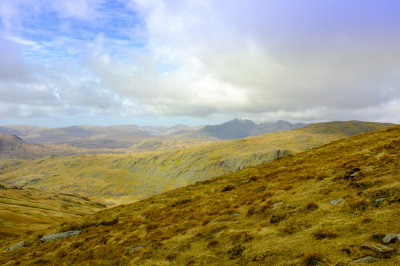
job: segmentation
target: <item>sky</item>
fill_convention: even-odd
[[[189,125],[214,124],[237,118],[247,118],[257,122],[283,120],[295,122],[311,122],[341,120],[356,120],[400,123],[400,1],[394,0],[146,0],[0,0],[0,125],[23,124],[54,127],[74,125],[116,125],[120,124],[161,125],[185,124]]]

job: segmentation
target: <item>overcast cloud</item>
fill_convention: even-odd
[[[117,1],[95,0],[60,1],[40,0],[2,0],[0,4],[0,120],[4,124],[37,123],[45,125],[98,124],[132,123],[145,124],[163,123],[170,124],[184,123],[201,124],[220,122],[238,117],[264,121],[283,119],[302,122],[353,119],[399,123],[400,99],[400,5],[398,1],[346,0],[256,1],[222,0],[218,1],[206,0],[191,1],[175,0],[123,0]]]

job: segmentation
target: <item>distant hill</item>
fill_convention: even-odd
[[[388,126],[388,124],[353,121],[347,122],[333,122],[316,124],[293,130],[266,134],[249,138],[208,143],[183,149],[129,154],[114,154],[80,155],[65,157],[52,157],[29,162],[17,161],[6,161],[0,162],[0,182],[12,185],[27,187],[32,187],[48,191],[76,194],[96,200],[117,204],[131,202],[178,187],[187,185],[219,175],[236,171],[243,168],[267,162],[289,154],[293,154],[362,132],[380,129]]]
[[[284,131],[300,127],[306,125],[301,123],[293,124],[285,121],[257,124],[249,120],[240,120],[236,119],[219,125],[197,126],[191,127],[183,125],[169,126],[143,126],[131,125],[109,126],[75,126],[56,128],[51,128],[21,125],[13,126],[0,126],[0,134],[16,135],[24,140],[28,144],[51,144],[58,145],[63,144],[84,149],[120,149],[117,153],[121,153],[121,149],[127,149],[137,152],[148,151],[156,151],[185,148],[195,145],[214,141],[241,138],[272,132]],[[27,159],[39,158],[37,154],[45,156],[51,154],[38,152],[38,146],[34,156],[11,157],[14,158]],[[88,153],[98,153],[96,150]],[[0,158],[7,158],[3,156],[0,153]],[[81,154],[71,152],[67,154]]]
[[[19,137],[15,135],[0,134],[0,159],[14,159],[31,160],[41,158],[47,156],[65,156],[79,154],[87,154],[110,153],[124,153],[126,150],[116,149],[111,149],[101,148],[97,149],[79,148],[75,146],[64,144],[60,145],[48,144],[29,144]]]
[[[0,263],[11,265],[19,264],[51,264],[118,265],[366,265],[369,261],[379,265],[400,265],[399,243],[397,239],[400,229],[398,218],[400,207],[399,161],[400,153],[400,125],[390,128],[334,141],[326,145],[264,164],[248,168],[151,197],[135,203],[105,210],[58,226],[7,242],[3,245],[3,249],[24,240],[26,246],[15,251],[3,252],[0,258]],[[70,230],[82,230],[80,235],[57,241],[43,243],[38,239],[44,235]],[[344,132],[352,131],[358,123],[352,123],[330,123],[332,129],[344,128]],[[307,129],[329,135],[321,124]],[[120,162],[116,161],[116,168]]]
[[[59,128],[50,128],[27,126],[6,126],[4,127],[0,127],[0,133],[11,134],[17,135],[24,139],[27,143],[50,144],[66,144],[73,145],[80,148],[111,148],[115,149],[120,148],[126,148],[148,137],[147,134],[138,130],[124,130],[117,127],[85,126],[75,126]]]
[[[222,140],[226,140],[244,138],[250,136],[254,136],[267,133],[274,132],[285,131],[306,126],[304,123],[300,123],[292,124],[286,121],[281,121],[257,124],[250,120],[245,119],[243,120],[235,119],[219,125],[208,125],[199,130],[200,132]]]

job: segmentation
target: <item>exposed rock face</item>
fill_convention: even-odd
[[[13,246],[6,248],[5,251],[11,251],[16,250],[24,246],[26,244],[24,243],[26,242],[22,241]]]
[[[45,236],[40,239],[43,242],[52,241],[61,240],[69,237],[81,235],[81,231],[68,231],[66,232],[58,233]]]

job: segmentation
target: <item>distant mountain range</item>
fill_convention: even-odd
[[[184,140],[197,140],[193,142],[197,144],[204,142],[219,140],[224,140],[254,136],[266,133],[288,130],[307,125],[300,123],[294,124],[284,121],[257,124],[250,120],[243,120],[235,119],[219,125],[212,125],[191,127],[183,125],[178,125],[170,127],[166,126],[142,126],[132,125],[110,126],[76,126],[56,128],[51,128],[21,125],[13,126],[4,126],[0,127],[0,133],[15,135],[21,138],[28,143],[43,144],[67,144],[81,148],[96,149],[103,148],[114,149],[129,148],[133,145],[137,145],[144,141],[146,144],[141,148],[149,146],[147,139],[162,141],[169,140],[176,140],[180,142]],[[190,141],[183,146],[189,146]]]
[[[243,138],[250,136],[255,136],[267,133],[283,131],[299,128],[308,125],[304,123],[297,123],[293,124],[289,122],[281,120],[274,122],[268,122],[257,124],[250,120],[244,119],[235,119],[219,125],[208,125],[199,130],[202,133],[207,134],[213,137],[223,140]]]
[[[61,144],[57,145],[53,144],[31,144],[27,143],[22,139],[16,135],[4,134],[0,134],[0,159],[16,159],[29,160],[36,159],[47,156],[65,156],[79,154],[88,154],[111,153],[124,153],[127,151],[124,149],[94,148],[96,149],[82,148],[67,144]]]
[[[218,141],[180,149],[139,153],[83,155],[56,157],[48,157],[33,161],[0,161],[0,183],[22,187],[31,187],[48,191],[75,194],[91,198],[96,201],[112,202],[116,204],[131,202],[178,187],[184,186],[216,176],[236,171],[243,168],[270,161],[283,156],[300,152],[326,144],[332,141],[362,133],[381,129],[390,125],[381,123],[350,121],[346,122],[332,122],[315,124],[289,131],[277,132],[241,139]]]

